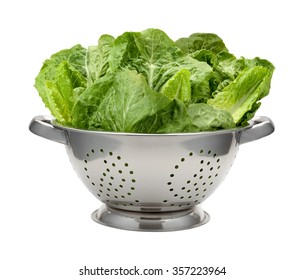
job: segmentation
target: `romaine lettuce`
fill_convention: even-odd
[[[116,38],[109,35],[103,35],[99,38],[97,46],[90,46],[86,49],[80,45],[56,53],[46,60],[35,80],[35,86],[44,103],[59,123],[76,128],[109,131],[144,133],[162,133],[193,132],[232,128],[238,125],[244,125],[252,118],[261,104],[260,100],[269,93],[271,80],[274,67],[269,61],[258,58],[251,59],[237,58],[229,52],[221,38],[215,34],[203,33],[195,33],[186,38],[181,38],[175,42],[159,29],[148,29],[141,32],[126,32]]]

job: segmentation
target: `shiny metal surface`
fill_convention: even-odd
[[[103,225],[120,229],[136,231],[173,231],[189,229],[202,225],[208,222],[210,218],[208,213],[204,212],[200,207],[196,207],[180,211],[174,211],[158,213],[144,212],[132,212],[108,207],[104,205],[97,210],[93,212],[91,217],[94,221]]]
[[[109,221],[117,220],[117,216],[127,214],[129,218],[137,213],[155,213],[161,218],[164,213],[182,213],[179,211],[191,211],[210,196],[219,186],[229,171],[237,154],[240,144],[252,141],[268,135],[273,132],[274,126],[271,120],[265,117],[255,118],[249,126],[236,129],[211,132],[170,134],[145,134],[117,133],[81,130],[61,126],[43,116],[38,116],[33,119],[30,125],[30,130],[37,135],[65,144],[68,156],[75,171],[83,183],[96,198],[106,205],[106,209],[93,215],[95,221],[106,224],[105,219]],[[120,218],[121,225],[114,225],[114,227],[123,228],[126,218]],[[192,214],[186,214],[182,220],[186,222]],[[146,225],[147,231],[152,223],[148,218]],[[202,224],[201,217],[196,223]]]

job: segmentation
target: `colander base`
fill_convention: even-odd
[[[148,212],[147,213],[143,212],[126,211],[102,205],[100,208],[93,212],[91,216],[94,221],[100,224],[119,229],[135,231],[148,231],[152,232],[173,231],[184,230],[193,228],[207,223],[210,219],[210,215],[198,206],[189,209],[178,211],[154,213]]]

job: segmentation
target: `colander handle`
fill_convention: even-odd
[[[253,125],[249,128],[241,132],[239,140],[239,144],[242,144],[257,140],[264,137],[269,135],[274,132],[275,128],[275,127],[271,119],[267,117],[263,116],[258,116],[260,117],[255,117],[252,119],[253,123]]]
[[[67,135],[65,130],[58,128],[53,126],[51,122],[52,118],[47,116],[35,116],[30,123],[29,128],[29,130],[33,133],[37,135],[56,142],[63,144],[68,144],[68,140]]]

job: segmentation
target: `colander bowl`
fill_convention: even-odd
[[[72,166],[83,183],[94,196],[102,202],[102,206],[92,214],[93,220],[101,224],[117,228],[129,230],[156,231],[167,231],[187,229],[202,225],[209,221],[209,215],[200,206],[221,184],[231,167],[237,154],[240,145],[270,135],[274,130],[273,122],[268,117],[255,117],[248,126],[234,129],[209,132],[164,134],[145,134],[106,132],[76,129],[59,125],[55,120],[46,116],[36,116],[31,122],[29,128],[31,132],[48,139],[64,144]]]

